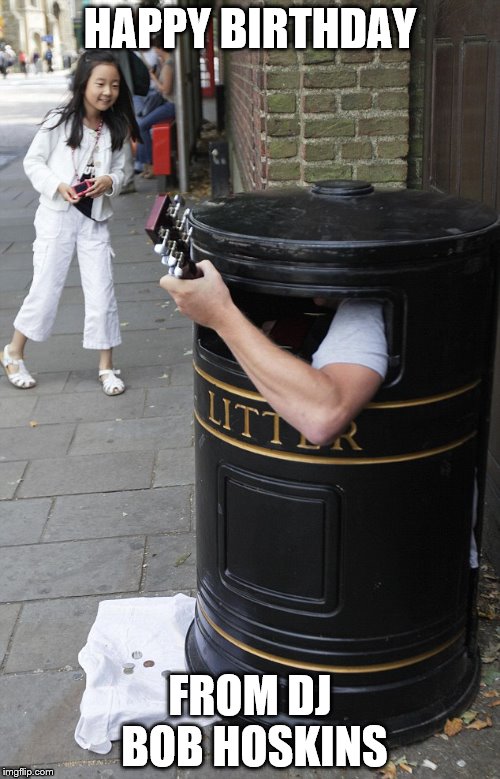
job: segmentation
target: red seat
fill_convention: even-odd
[[[152,157],[153,171],[155,175],[169,175],[173,172],[172,155],[175,143],[175,119],[172,119],[153,125],[151,130],[152,134]]]

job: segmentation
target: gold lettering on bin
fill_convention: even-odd
[[[250,431],[250,411],[258,416],[259,416],[259,412],[257,408],[246,406],[248,405],[238,403],[233,407],[236,409],[243,409],[244,429],[241,435],[246,438],[252,438]]]
[[[209,413],[208,417],[209,421],[218,426],[221,424],[221,420],[215,419],[215,408],[214,410],[215,402],[215,394],[213,390],[208,390],[209,398],[210,398],[209,405]]]
[[[297,444],[297,448],[301,449],[314,450],[319,450],[321,446],[317,445],[314,445],[309,443],[303,434],[301,434],[299,443]]]
[[[267,416],[271,416],[273,419],[273,436],[269,443],[283,446],[280,436],[280,423],[281,419],[279,415],[273,411],[264,411],[262,414],[263,417]]]
[[[224,421],[223,428],[231,432],[230,421],[230,412],[231,400],[227,398],[223,397],[224,411]]]
[[[336,438],[332,447],[331,448],[332,451],[344,451],[342,444],[342,439],[348,442],[350,446],[353,451],[363,451],[363,450],[354,439],[354,437],[357,432],[357,425],[353,420],[350,425],[349,430],[345,433]]]

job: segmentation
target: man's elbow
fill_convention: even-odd
[[[325,446],[331,443],[348,429],[352,419],[350,414],[340,409],[325,409],[318,412],[314,417],[306,421],[300,430],[309,443],[318,446]]]

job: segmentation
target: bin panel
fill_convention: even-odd
[[[278,605],[287,610],[310,611],[321,606],[323,611],[333,611],[338,601],[340,499],[336,490],[322,485],[267,478],[223,463],[218,470],[218,502],[220,510],[218,554],[220,575],[224,587],[271,606]]]

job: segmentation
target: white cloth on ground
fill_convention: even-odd
[[[166,679],[161,675],[163,671],[186,672],[184,649],[186,634],[194,615],[195,599],[181,594],[170,597],[161,597],[108,600],[100,603],[96,619],[90,631],[86,645],[79,653],[78,659],[86,674],[86,686],[80,706],[81,715],[75,731],[75,739],[81,747],[104,755],[112,749],[112,741],[120,739],[122,723],[131,722],[150,727],[154,724],[166,721]],[[199,725],[209,724],[213,718],[189,718]],[[134,663],[133,673],[123,673],[125,663]],[[141,652],[143,657],[134,660],[132,656],[133,652]],[[144,667],[144,661],[154,661],[154,667]],[[175,725],[183,719],[175,716]]]

